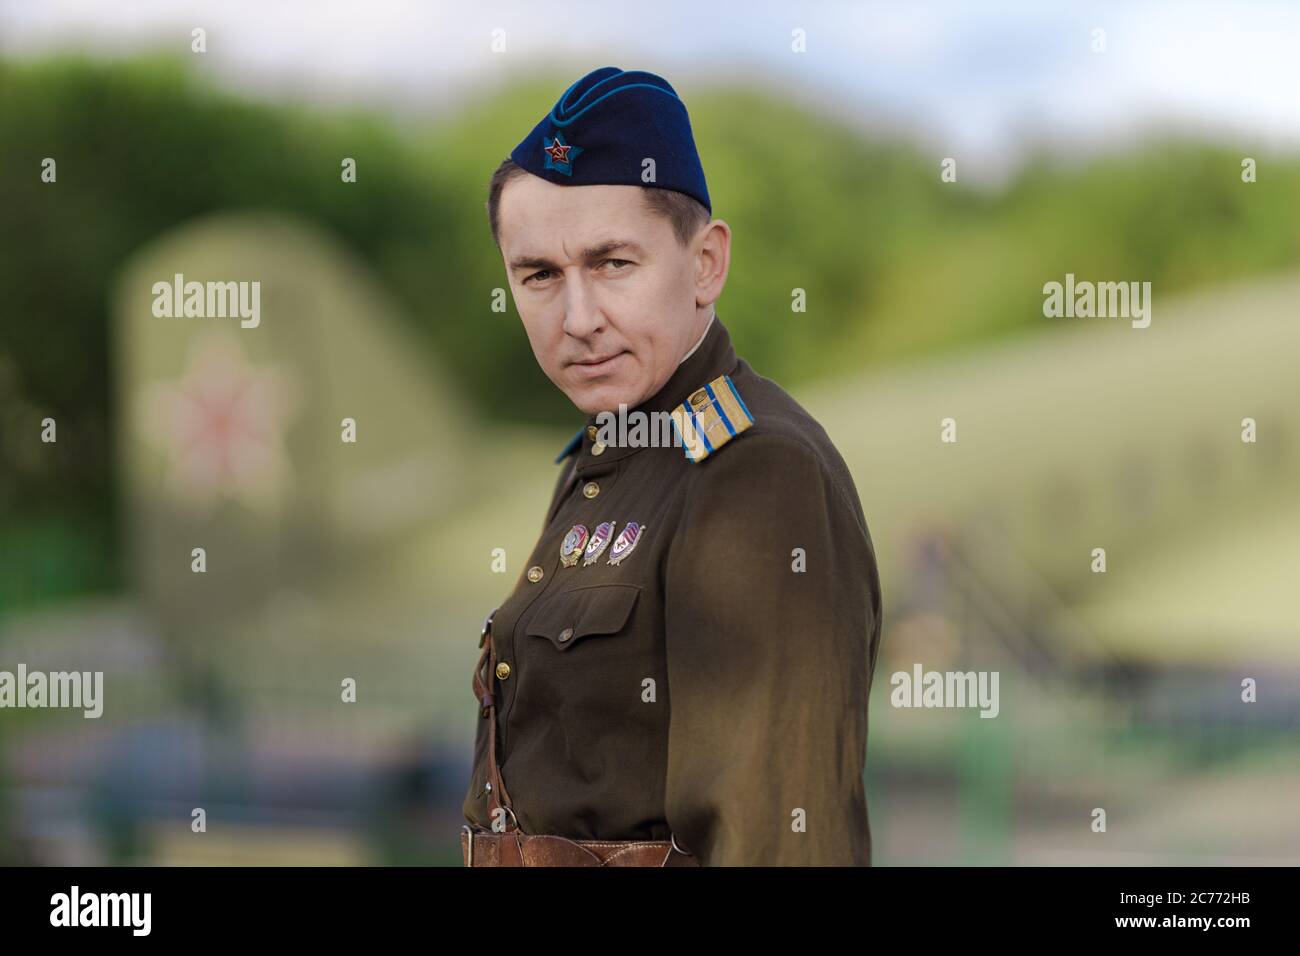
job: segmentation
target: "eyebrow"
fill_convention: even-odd
[[[617,251],[626,250],[635,255],[644,256],[646,251],[635,241],[623,239],[614,239],[583,250],[579,258],[586,262],[602,259]],[[558,270],[558,266],[546,257],[520,256],[511,260],[510,267],[512,271],[540,269]]]

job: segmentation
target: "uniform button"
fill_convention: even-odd
[[[566,642],[573,636],[573,628],[566,628],[559,634],[558,639],[561,643]]]
[[[497,678],[503,680],[507,679],[510,676],[511,670],[510,666],[507,662],[503,661],[497,664],[495,671]]]
[[[586,430],[586,434],[590,440],[595,441],[598,434],[597,426],[593,425],[589,425]]]
[[[544,575],[544,570],[539,566],[532,566],[527,573],[527,579],[532,583],[536,583],[542,579]]]
[[[599,485],[595,481],[590,481],[585,484],[582,490],[583,495],[589,499],[596,497],[600,491]]]
[[[592,446],[591,453],[594,456],[599,456],[605,451],[607,446],[603,443],[598,441]]]

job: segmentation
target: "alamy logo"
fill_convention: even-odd
[[[60,708],[83,709],[85,718],[99,718],[103,711],[102,686],[104,672],[52,672],[28,671],[25,664],[19,662],[17,672],[0,671],[0,708]]]
[[[240,318],[241,328],[256,328],[260,323],[260,281],[210,281],[206,282],[186,281],[182,273],[176,273],[172,282],[161,281],[154,283],[151,290],[154,296],[152,311],[156,317],[165,318],[195,317],[202,318]]]
[[[1051,280],[1043,286],[1044,301],[1043,313],[1046,318],[1065,317],[1069,318],[1110,317],[1131,318],[1133,328],[1147,328],[1151,321],[1151,282],[1075,282],[1074,273],[1066,273],[1065,284]]]
[[[891,705],[897,708],[951,708],[980,707],[980,718],[995,718],[1000,711],[999,696],[999,671],[955,672],[924,671],[921,663],[915,663],[912,672],[898,671],[891,675],[890,683],[895,687],[890,696]]]
[[[135,936],[148,936],[151,930],[151,893],[81,893],[77,885],[73,885],[69,893],[56,893],[51,898],[50,925],[56,927],[131,927]]]
[[[598,430],[596,440],[609,447],[682,447],[682,437],[669,412],[628,411],[626,404],[620,403],[617,415],[610,411],[602,411],[595,416]],[[691,427],[689,419],[686,426]]]

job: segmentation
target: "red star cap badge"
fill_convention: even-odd
[[[543,147],[550,156],[552,162],[559,163],[568,163],[568,156],[571,146],[562,144],[558,138],[553,141],[552,145]]]

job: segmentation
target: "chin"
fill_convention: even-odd
[[[632,388],[610,384],[577,387],[569,392],[570,399],[577,408],[586,414],[591,415],[604,411],[617,412],[621,403],[630,409],[640,402]]]

